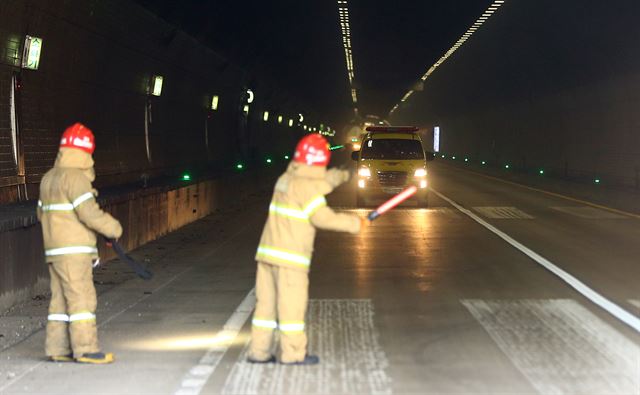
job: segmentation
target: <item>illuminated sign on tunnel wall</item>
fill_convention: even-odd
[[[37,70],[39,66],[40,57],[42,48],[42,44],[43,40],[40,38],[27,35],[25,39],[24,51],[23,56],[22,63],[22,67],[26,69]]]
[[[434,128],[433,139],[433,151],[435,152],[439,152],[440,150],[440,128],[439,126],[435,126]]]

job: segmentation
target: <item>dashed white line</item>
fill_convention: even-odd
[[[188,373],[184,376],[179,387],[174,395],[199,395],[209,378],[214,372],[227,351],[233,343],[242,328],[254,309],[256,301],[254,288],[246,296],[227,321],[222,330],[218,332],[214,338],[214,345],[208,349],[204,356],[200,359],[199,363],[190,369]]]
[[[506,234],[484,220],[474,213],[458,204],[451,199],[447,197],[432,188],[432,192],[475,221],[541,265],[564,281],[585,297],[595,304],[599,306],[618,319],[640,333],[640,318],[632,314],[603,296],[570,274]]]

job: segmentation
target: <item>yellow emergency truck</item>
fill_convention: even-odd
[[[356,163],[357,184],[356,201],[357,206],[366,206],[368,200],[376,198],[386,199],[400,192],[411,185],[415,185],[418,189],[415,197],[418,207],[428,207],[428,199],[427,161],[433,160],[433,153],[425,154],[420,136],[417,127],[408,126],[369,126],[360,141],[361,149],[352,153],[352,158]]]

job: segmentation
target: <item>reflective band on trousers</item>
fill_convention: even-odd
[[[82,254],[84,253],[89,254],[93,254],[98,252],[97,247],[81,246],[72,246],[68,247],[64,247],[45,250],[45,256],[55,256],[71,254]]]
[[[88,312],[79,312],[81,313],[71,314],[69,317],[69,321],[71,322],[86,321],[95,320],[96,317],[94,313]]]
[[[266,320],[257,318],[253,318],[252,321],[252,325],[257,327],[271,329],[275,329],[279,326],[275,320]]]
[[[69,322],[70,317],[66,314],[49,314],[48,317],[48,321],[58,321]]]
[[[312,214],[320,207],[326,204],[326,199],[322,196],[318,196],[305,206],[302,210],[278,204],[279,203],[272,202],[269,208],[270,212],[275,214],[284,216],[304,221],[308,221]]]
[[[88,192],[83,194],[77,198],[71,203],[57,203],[44,205],[42,201],[38,200],[38,206],[44,211],[72,211],[84,202],[94,197],[93,192]]]
[[[308,266],[310,265],[310,258],[305,256],[275,248],[261,245],[257,251],[257,255],[262,255],[266,257],[270,257],[285,261],[291,263],[299,265]]]
[[[305,326],[305,322],[283,322],[279,324],[279,329],[284,332],[297,332],[304,331]]]

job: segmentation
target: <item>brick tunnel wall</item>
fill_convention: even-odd
[[[53,165],[62,129],[77,121],[87,124],[96,134],[96,187],[112,191],[101,205],[120,220],[125,230],[121,241],[127,249],[132,249],[213,212],[242,202],[243,198],[273,181],[272,169],[251,168],[251,163],[263,163],[271,156],[280,168],[300,135],[300,129],[287,124],[301,112],[313,123],[313,114],[261,74],[246,72],[134,3],[124,0],[1,0],[0,5],[0,311],[48,289],[47,268],[44,261],[41,230],[34,216],[38,185],[42,175]],[[25,35],[43,38],[39,70],[20,68]],[[161,97],[148,95],[153,75],[164,76]],[[181,171],[190,171],[195,177],[191,183],[175,183]],[[254,90],[255,100],[245,114],[246,88]],[[143,177],[160,177],[144,189],[139,181]],[[250,165],[241,172],[230,170],[237,161]],[[217,110],[209,108],[214,94],[220,98]],[[109,259],[111,252],[100,245],[102,258]],[[150,159],[147,155],[145,123],[148,127]],[[268,123],[261,118],[264,110],[270,113]]]
[[[430,129],[437,125],[441,127],[441,151],[448,153],[531,171],[542,168],[549,174],[585,181],[601,178],[604,183],[640,188],[640,53],[637,49],[640,27],[636,20],[637,1],[598,2],[537,0],[533,1],[508,1],[457,51],[426,80],[423,91],[415,94],[394,113],[392,119],[395,124],[418,124]]]
[[[143,174],[150,177],[165,175],[192,168],[208,167],[221,168],[237,160],[257,159],[289,152],[298,134],[286,121],[278,125],[275,114],[281,114],[288,120],[304,110],[293,105],[290,98],[269,81],[244,71],[193,39],[134,3],[123,0],[46,0],[3,0],[0,4],[0,204],[36,197],[39,180],[54,161],[61,132],[68,125],[80,120],[95,131],[98,149],[95,154],[98,187],[138,181]],[[43,48],[38,71],[20,68],[25,35],[43,38]],[[164,77],[162,94],[159,98],[149,94],[152,79],[155,74]],[[246,87],[250,87],[256,94],[248,115],[244,115],[242,98]],[[215,112],[209,109],[213,94],[219,96],[219,107]],[[148,124],[150,159],[147,154],[144,124]],[[270,110],[270,122],[262,122],[262,110]]]

